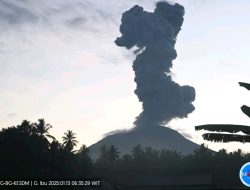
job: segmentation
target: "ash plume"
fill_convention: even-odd
[[[172,5],[165,2],[157,2],[154,12],[147,12],[143,10],[143,8],[137,5],[123,13],[121,21],[120,32],[123,35],[115,40],[116,45],[129,49],[133,47],[139,48],[135,51],[136,57],[133,63],[133,69],[135,73],[135,81],[137,85],[135,92],[140,102],[142,102],[143,110],[134,123],[138,127],[148,127],[157,126],[168,123],[172,118],[184,118],[195,109],[192,103],[195,99],[195,89],[189,85],[181,86],[172,80],[170,74],[172,66],[172,62],[177,56],[175,48],[176,38],[182,26],[184,13],[184,9],[181,5],[177,4]]]

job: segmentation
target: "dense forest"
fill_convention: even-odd
[[[121,155],[118,149],[115,145],[109,146],[104,146],[100,147],[100,157],[96,160],[90,159],[88,148],[83,144],[79,150],[75,150],[77,143],[76,134],[69,130],[65,132],[60,143],[56,138],[49,134],[49,129],[53,126],[45,123],[44,119],[40,119],[35,123],[25,120],[19,125],[2,129],[0,133],[0,149],[1,153],[0,160],[0,178],[16,179],[53,178],[57,178],[99,177],[108,181],[117,179],[118,181],[125,176],[146,175],[172,175],[183,174],[187,175],[194,174],[210,174],[214,176],[215,180],[223,175],[231,175],[238,179],[239,171],[240,167],[250,160],[250,154],[243,154],[241,150],[236,151],[228,154],[224,149],[217,152],[211,151],[207,146],[203,145],[192,154],[188,155],[182,155],[177,152],[166,150],[156,151],[149,147],[144,147],[140,145],[133,147],[130,154]]]
[[[1,153],[0,162],[0,176],[2,180],[3,178],[10,179],[19,179],[56,178],[78,177],[90,175],[92,165],[92,161],[88,155],[88,149],[83,144],[79,150],[73,150],[77,143],[76,134],[71,131],[70,130],[64,133],[62,144],[54,137],[49,134],[49,129],[53,126],[45,123],[44,119],[39,119],[37,123],[32,123],[26,120],[23,121],[20,125],[14,126],[4,129],[0,132],[0,149]]]

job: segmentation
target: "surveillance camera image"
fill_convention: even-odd
[[[250,184],[250,62],[250,1],[242,0],[118,0],[0,0],[0,128],[0,189],[15,189],[48,190],[52,189],[119,190],[169,190],[250,189]]]

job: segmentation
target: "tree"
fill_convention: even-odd
[[[89,149],[85,146],[87,145],[82,145],[78,151],[77,152],[78,160],[79,168],[81,168],[79,173],[82,175],[86,175],[86,174],[90,173],[90,171],[92,167],[92,161],[89,155]]]
[[[55,136],[54,138],[53,136],[49,134],[49,129],[53,128],[52,127],[52,125],[48,124],[46,124],[44,119],[38,119],[38,123],[35,123],[35,130],[37,134],[43,137],[47,137],[52,139],[55,140]]]
[[[138,160],[138,161],[144,158],[144,151],[141,145],[137,145],[133,147],[131,153],[132,153],[132,157],[134,160]]]
[[[108,151],[108,158],[109,162],[113,165],[119,158],[120,151],[119,153],[118,148],[113,145],[111,145]]]
[[[225,124],[210,124],[206,125],[203,125],[197,126],[196,125],[195,130],[202,130],[215,131],[219,133],[216,133],[206,133],[202,135],[205,140],[207,140],[217,142],[231,142],[233,141],[245,143],[246,142],[250,142],[250,126],[241,125]],[[241,107],[241,111],[246,115],[249,117],[250,117],[250,107],[244,105]],[[239,82],[239,85],[246,88],[248,90],[250,90],[250,84],[241,82]],[[240,131],[246,134],[245,135],[233,134],[238,132]],[[224,133],[220,133],[221,131],[232,133],[230,134]]]
[[[65,132],[63,138],[62,136],[63,141],[63,145],[66,150],[70,152],[71,152],[76,145],[77,145],[78,141],[76,139],[76,134],[72,132],[74,131],[70,130],[67,130],[69,131]]]
[[[107,163],[108,161],[108,151],[105,145],[103,145],[101,146],[99,152],[100,150],[100,155],[98,160],[96,161],[99,163]]]
[[[177,161],[181,160],[182,157],[180,153],[176,151],[166,150],[162,150],[160,154],[160,159],[163,160],[167,161],[168,162]]]
[[[40,119],[37,123],[32,123],[29,121],[25,120],[19,125],[1,129],[0,132],[0,150],[1,154],[0,159],[0,178],[18,179],[36,177],[43,179],[53,178],[55,177],[65,179],[65,177],[77,177],[77,178],[90,176],[92,167],[92,162],[88,154],[88,149],[83,145],[80,149],[77,154],[72,154],[71,151],[77,142],[75,135],[72,131],[65,132],[65,143],[63,147],[55,138],[53,141],[49,142],[46,137],[48,135],[48,131],[51,127],[51,125],[45,123],[44,119]]]
[[[29,136],[35,133],[35,131],[34,124],[31,124],[30,121],[26,120],[23,120],[20,126],[19,124],[17,127],[18,131],[19,130],[23,133]]]
[[[78,154],[85,154],[89,152],[89,150],[86,145],[83,144],[78,151]]]
[[[154,150],[150,147],[146,147],[145,150],[145,156],[147,160],[151,160],[152,161],[158,158],[159,154],[160,153],[156,150]]]
[[[202,160],[208,160],[206,159],[212,156],[212,152],[206,145],[202,144],[201,144],[198,150],[197,148],[194,152],[194,156],[199,159]]]
[[[122,157],[122,161],[126,162],[130,162],[132,158],[131,159],[131,155],[127,154],[124,154]]]
[[[60,143],[55,139],[50,143],[50,152],[54,152],[52,153],[57,152],[62,148]]]
[[[86,160],[90,160],[89,151],[90,150],[86,147],[87,146],[83,144],[80,148],[77,153],[81,158],[82,159]]]

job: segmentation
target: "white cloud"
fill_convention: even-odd
[[[110,131],[131,126],[140,109],[140,104],[133,92],[135,88],[131,64],[134,59],[132,53],[115,46],[114,41],[119,35],[119,26],[122,13],[137,3],[144,6],[146,10],[152,10],[155,0],[150,1],[140,0],[129,1],[105,0],[98,1],[88,0],[43,0],[39,1],[29,0],[0,0],[0,71],[0,108],[0,117],[1,127],[17,124],[23,119],[29,119],[33,121],[43,116],[45,120],[55,126],[51,131],[59,137],[69,128],[74,130],[81,138],[80,142],[88,144],[95,142],[104,134]],[[186,9],[185,21],[177,41],[177,50],[178,56],[174,64],[174,77],[182,84],[190,84],[196,88],[197,98],[195,102],[196,110],[189,118],[171,123],[172,128],[181,129],[186,133],[191,134],[196,142],[204,142],[199,133],[193,131],[194,125],[210,122],[226,122],[229,117],[218,115],[225,107],[230,117],[230,122],[243,122],[247,125],[248,119],[243,117],[237,107],[243,103],[247,104],[248,92],[243,91],[233,83],[240,79],[245,82],[250,81],[248,72],[249,48],[249,29],[246,25],[249,11],[249,3],[237,4],[236,9],[234,1],[223,1],[177,0],[185,5]],[[235,66],[225,70],[225,66],[218,66],[218,61],[229,61]],[[235,23],[230,22],[236,15],[239,22],[234,29]],[[14,117],[8,118],[8,113],[17,113]],[[221,86],[226,86],[223,91],[219,92]],[[226,99],[227,93],[232,93]],[[243,97],[238,102],[237,97]],[[231,13],[225,16],[224,12]],[[215,104],[218,108],[214,111]],[[218,5],[215,10],[214,4]],[[208,114],[212,119],[207,118]],[[216,147],[223,147],[223,144]],[[231,107],[227,107],[229,103]]]

